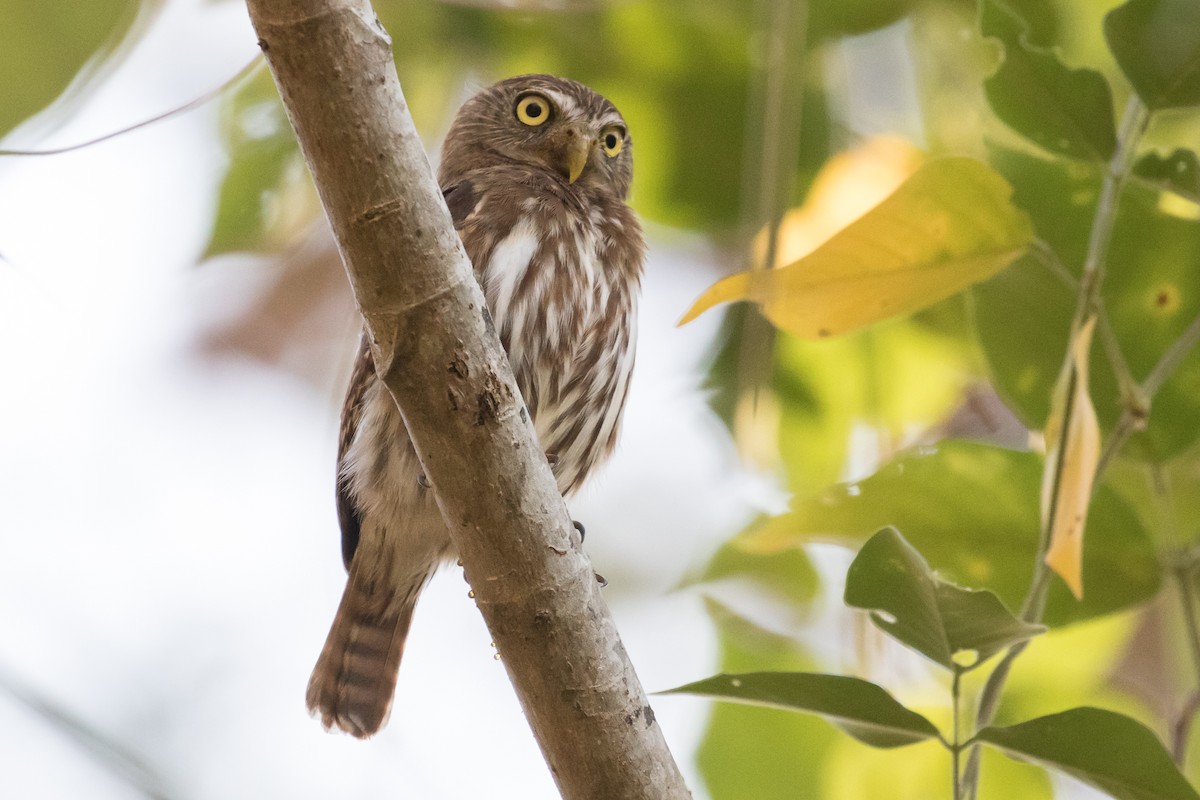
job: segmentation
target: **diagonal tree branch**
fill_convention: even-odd
[[[366,0],[247,0],[250,15],[329,218],[369,333],[377,369],[401,410],[481,611],[564,798],[683,798],[690,797],[624,649],[543,456],[467,258],[461,246],[405,104],[394,66],[390,40]]]

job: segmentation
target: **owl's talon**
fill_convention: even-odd
[[[548,464],[552,467],[557,466],[560,460],[559,456],[554,453],[546,453],[545,456]]]
[[[594,576],[598,584],[602,589],[607,587],[608,583],[607,579],[599,573],[594,573]]]
[[[423,489],[428,489],[432,487],[425,473],[423,471],[418,474],[417,481],[418,485]]]
[[[572,520],[572,525],[578,532],[580,536],[580,541],[582,545],[585,538],[586,534],[585,528],[583,524],[576,520]]]

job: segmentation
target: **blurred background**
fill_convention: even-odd
[[[304,688],[343,586],[333,487],[337,416],[360,326],[342,269],[268,72],[262,65],[198,108],[86,149],[47,157],[0,157],[0,796],[16,798],[502,798],[552,798],[557,795],[458,569],[441,572],[420,601],[389,727],[367,744],[327,733],[304,713]],[[980,83],[998,64],[997,45],[978,34],[975,3],[964,0],[696,0],[687,4],[636,0],[376,0],[376,9],[393,38],[401,82],[432,158],[458,104],[498,78],[534,70],[573,77],[609,96],[628,119],[636,148],[634,200],[651,242],[641,312],[638,362],[620,447],[609,467],[571,502],[628,649],[648,691],[660,691],[728,669],[807,668],[868,676],[944,722],[942,679],[891,646],[838,600],[851,543],[815,535],[806,547],[763,554],[723,544],[740,531],[833,483],[858,481],[906,447],[966,435],[1026,450],[1035,439],[997,396],[962,298],[835,342],[807,343],[777,333],[743,305],[674,327],[694,298],[721,275],[760,264],[793,260],[892,190],[926,153],[982,154],[1003,132],[985,103]],[[90,139],[185,104],[227,82],[258,55],[244,6],[235,0],[96,0],[65,5],[0,0],[0,147],[45,150]],[[697,798],[948,797],[945,754],[934,745],[872,752],[816,719],[663,695],[651,702]],[[1122,643],[1142,628],[1127,612],[1074,626],[1040,640],[1012,682],[1015,709],[1101,696],[1132,713],[1149,713],[1155,700],[1121,688]],[[1097,30],[1112,3],[1018,3],[1067,60],[1116,72]],[[999,797],[1050,797],[1051,781],[1040,769],[995,758],[984,772]],[[1066,671],[1046,669],[1099,642],[1113,657]],[[1089,796],[1056,778],[1059,796]]]

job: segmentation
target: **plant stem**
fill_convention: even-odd
[[[1132,373],[1118,341],[1105,305],[1100,301],[1096,309],[1097,319],[1097,333],[1117,382],[1123,403],[1126,410],[1136,407],[1141,390]],[[1080,283],[1061,261],[1048,243],[1041,239],[1036,239],[1031,246],[1031,252],[1052,275],[1070,289],[1078,291]],[[1196,334],[1200,337],[1200,328]]]
[[[1131,96],[1123,117],[1116,150],[1107,168],[1098,200],[1078,290],[1078,297],[1063,367],[1064,374],[1068,377],[1068,400],[1065,406],[1067,417],[1073,405],[1070,397],[1076,392],[1087,390],[1076,381],[1073,353],[1075,338],[1087,318],[1101,310],[1101,292],[1108,251],[1123,186],[1128,175],[1137,143],[1146,127],[1149,115],[1146,108],[1136,94]],[[1050,582],[1050,572],[1045,560],[1056,511],[1056,504],[1066,447],[1059,446],[1057,462],[1046,467],[1054,470],[1049,495],[1051,502],[1043,523],[1030,587],[1022,607],[1021,618],[1028,622],[1041,622]],[[990,675],[985,685],[976,717],[976,731],[991,724],[998,710],[1000,698],[1013,664],[1026,647],[1027,641],[1011,647]],[[963,778],[968,795],[973,800],[977,797],[980,766],[979,746],[973,746]],[[1070,430],[1069,417],[1064,419],[1061,428],[1063,437]]]
[[[1200,625],[1197,617],[1195,592],[1192,583],[1194,577],[1192,564],[1184,564],[1175,568],[1172,573],[1177,583],[1179,596],[1182,608],[1188,642],[1197,678],[1197,689],[1193,691],[1187,703],[1181,712],[1173,731],[1172,751],[1175,762],[1182,768],[1186,756],[1187,744],[1195,714],[1200,704]]]
[[[778,255],[780,226],[791,196],[799,153],[803,91],[805,83],[802,69],[806,38],[807,6],[787,0],[760,0],[761,31],[767,44],[766,59],[760,72],[747,114],[746,143],[746,164],[754,164],[757,158],[757,169],[745,170],[741,195],[746,259],[750,269],[774,269]],[[740,398],[750,395],[755,413],[759,394],[770,383],[776,332],[773,325],[755,310],[747,310],[742,327],[738,363],[737,388]],[[734,437],[742,447],[748,438],[743,419],[734,416]],[[755,252],[756,233],[766,228],[765,251],[760,260]],[[761,123],[761,131],[752,127]]]
[[[1174,574],[1179,586],[1181,603],[1183,608],[1189,644],[1198,682],[1200,682],[1200,625],[1197,617],[1195,592],[1192,586],[1193,573],[1191,567],[1186,566],[1175,569]]]
[[[1096,483],[1131,435],[1145,425],[1153,398],[1188,354],[1200,340],[1200,317],[1197,317],[1189,326],[1171,345],[1156,364],[1147,377],[1126,400],[1121,416],[1101,454],[1096,473]]]
[[[962,670],[956,666],[953,671],[952,686],[952,709],[953,719],[952,723],[953,737],[951,750],[952,772],[953,800],[962,800],[962,786],[960,766],[960,759],[962,747],[960,725],[961,682]]]

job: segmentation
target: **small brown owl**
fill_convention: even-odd
[[[525,75],[502,81],[472,97],[462,106],[445,140],[439,178],[454,224],[470,257],[538,435],[564,496],[572,492],[614,449],[633,366],[637,298],[645,248],[638,219],[626,204],[632,175],[632,146],[625,120],[608,100],[578,82],[547,75]],[[344,561],[350,575],[335,620],[308,685],[307,704],[324,724],[363,738],[378,732],[388,717],[405,640],[418,596],[436,569],[456,556],[394,401],[377,377],[367,343],[363,341],[343,409],[338,461],[337,499]]]

